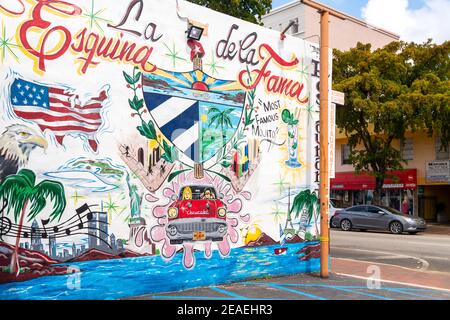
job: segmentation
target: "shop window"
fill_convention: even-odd
[[[412,138],[406,138],[401,148],[401,156],[403,160],[412,160],[414,159],[414,155],[413,140]]]
[[[436,144],[435,142],[436,152],[436,160],[449,160],[450,158],[450,146],[448,145],[446,151],[442,144],[440,138],[436,138]]]
[[[346,144],[342,144],[344,145],[341,145],[341,152],[342,164],[344,165],[348,164],[352,164],[350,160],[350,158],[351,150],[350,145]]]

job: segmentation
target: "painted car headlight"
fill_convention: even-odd
[[[220,234],[221,234],[225,233],[227,229],[225,225],[219,225],[218,229],[217,229]]]
[[[178,215],[178,209],[174,207],[170,207],[168,210],[168,214],[169,218],[173,219],[177,217]]]
[[[222,207],[218,209],[218,213],[219,217],[225,217],[227,212],[226,208]]]
[[[173,236],[175,236],[177,234],[177,230],[175,226],[171,226],[168,230],[170,235]]]

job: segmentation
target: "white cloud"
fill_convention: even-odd
[[[362,17],[369,23],[400,35],[401,40],[418,42],[420,43],[425,42],[428,38],[432,38],[434,42],[441,43],[450,39],[450,0],[425,0],[423,7],[416,9],[408,9],[409,0],[368,0],[367,5],[362,8]]]

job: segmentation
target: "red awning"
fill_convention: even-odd
[[[366,173],[359,174],[359,175],[354,172],[337,172],[334,179],[330,179],[330,188],[334,190],[371,190],[375,189],[375,177],[371,176]],[[417,169],[406,169],[402,171],[395,171],[388,173],[398,177],[398,181],[391,178],[386,178],[384,182],[383,189],[415,189],[417,186]]]

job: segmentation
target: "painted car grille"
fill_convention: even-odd
[[[187,223],[177,226],[178,232],[191,232],[198,231],[211,232],[216,231],[219,225],[219,223],[213,222],[215,223],[196,222],[194,223]]]

